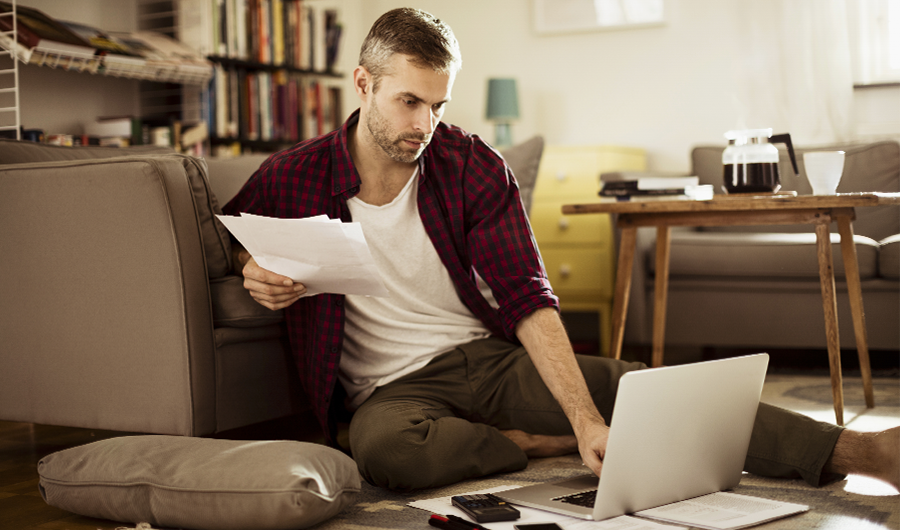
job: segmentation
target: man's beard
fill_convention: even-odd
[[[430,137],[424,134],[408,133],[398,135],[394,140],[394,133],[380,112],[373,98],[366,120],[366,126],[378,146],[394,161],[409,164],[416,162],[430,141]],[[403,140],[423,142],[417,150],[411,151],[403,147]]]

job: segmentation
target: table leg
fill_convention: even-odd
[[[657,227],[656,248],[656,264],[653,333],[652,362],[652,367],[659,367],[663,364],[666,315],[669,271],[670,243],[671,227],[662,225]]]
[[[633,262],[636,249],[636,227],[626,226],[621,229],[619,252],[616,274],[616,282],[613,306],[612,322],[611,353],[615,359],[620,359],[623,340],[627,309],[629,301],[633,269]]]
[[[816,223],[817,253],[824,313],[826,335],[831,377],[836,423],[843,426],[843,402],[842,379],[839,336],[837,322],[837,309],[832,255],[829,228],[830,223]]]
[[[850,216],[838,216],[837,221],[841,239],[842,256],[846,274],[846,278],[860,366],[866,404],[867,408],[875,407],[868,347],[867,334],[859,274],[857,253],[853,239],[853,232]]]

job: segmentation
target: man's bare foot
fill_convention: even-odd
[[[830,459],[826,464],[826,469],[842,474],[856,474],[879,479],[891,485],[900,492],[900,427],[878,432],[868,433],[846,430],[841,433]]]
[[[544,457],[559,456],[574,453],[578,451],[577,441],[574,435],[553,436],[545,435],[533,435],[520,430],[502,430],[501,433],[510,439],[525,452],[528,457]]]

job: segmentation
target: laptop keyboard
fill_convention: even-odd
[[[597,490],[591,490],[589,491],[581,492],[554,498],[551,500],[591,508],[594,506],[597,492]]]

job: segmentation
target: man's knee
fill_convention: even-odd
[[[639,362],[628,362],[604,357],[577,355],[576,357],[595,403],[602,416],[609,422],[613,411],[619,381],[623,375],[631,371],[645,369],[646,365]]]
[[[350,435],[350,443],[352,455],[363,477],[370,483],[377,486],[395,490],[409,490],[433,486],[438,477],[436,473],[440,466],[439,457],[430,451],[427,442],[430,419],[416,425],[398,426],[391,428],[385,425],[369,426],[351,424]]]

